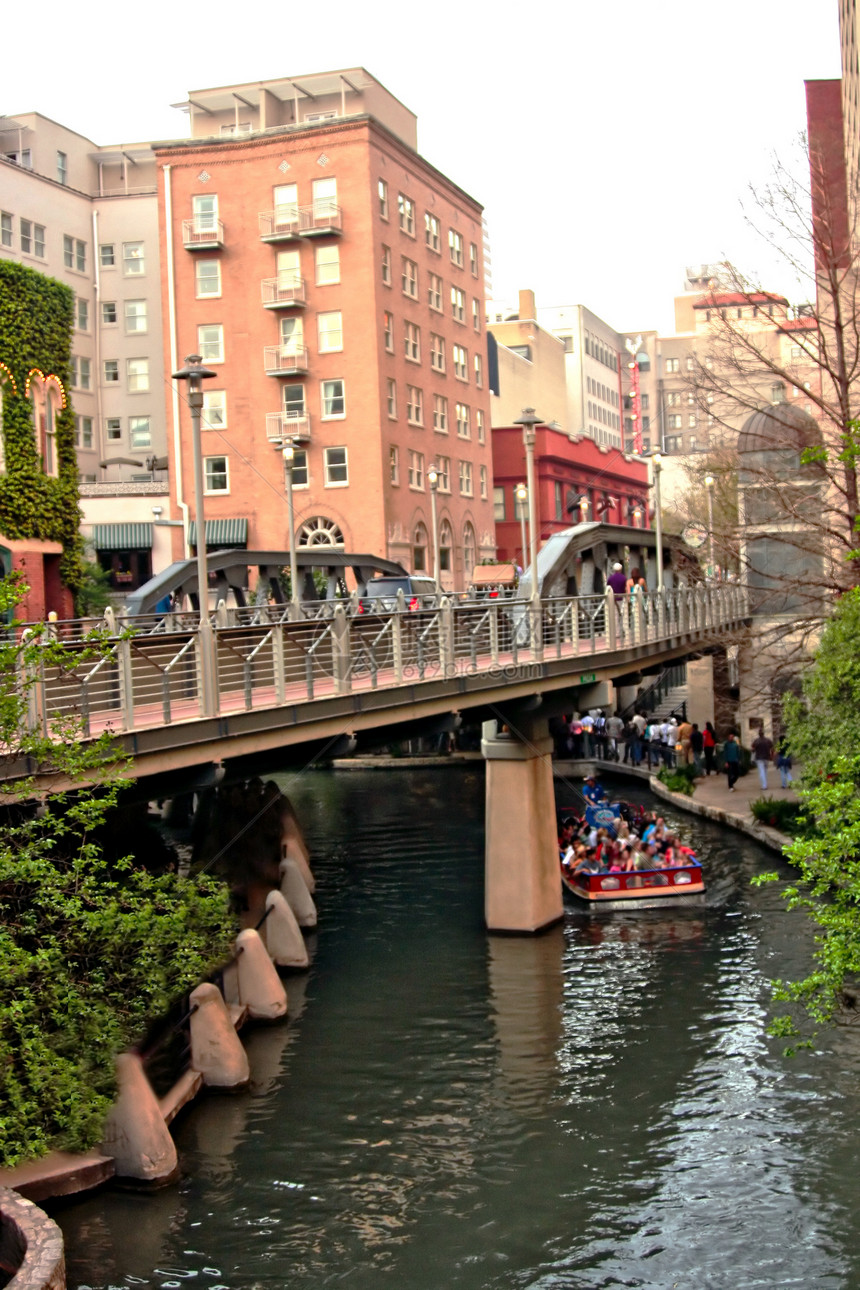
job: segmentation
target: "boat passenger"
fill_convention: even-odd
[[[597,805],[606,798],[606,793],[602,786],[598,783],[594,774],[591,774],[585,777],[585,786],[583,790],[583,796],[588,803],[592,805]]]

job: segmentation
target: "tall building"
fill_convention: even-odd
[[[437,514],[441,576],[445,587],[464,588],[477,561],[495,556],[484,313],[482,208],[417,153],[415,116],[362,68],[190,93],[190,139],[155,145],[159,176],[166,366],[174,371],[193,352],[217,375],[206,382],[203,425],[207,542],[287,550],[288,524],[281,446],[294,445],[295,538],[299,546],[328,544],[384,555],[416,571],[434,568],[428,467],[438,471]],[[191,425],[175,390],[168,401],[171,505],[194,543]],[[176,530],[175,555],[183,554],[182,534]]]

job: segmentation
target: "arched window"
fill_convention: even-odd
[[[413,573],[423,572],[427,570],[427,556],[428,536],[426,526],[420,520],[415,527],[413,535],[413,548],[412,553]]]
[[[46,378],[41,371],[33,370],[28,375],[27,391],[33,408],[36,450],[41,459],[44,473],[52,477],[58,477],[59,467],[56,444],[56,415],[64,402],[62,388],[56,377],[50,376]]]
[[[450,572],[453,567],[452,555],[453,551],[453,532],[451,524],[447,519],[443,519],[439,527],[439,569],[443,572]]]
[[[344,548],[345,543],[342,531],[334,521],[324,516],[315,516],[302,524],[299,530],[297,546],[303,548],[318,546],[328,546]]]
[[[464,525],[463,536],[464,568],[466,579],[469,580],[475,565],[476,557],[476,541],[475,530],[469,521]]]

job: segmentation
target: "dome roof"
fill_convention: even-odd
[[[794,453],[800,453],[806,448],[821,444],[822,439],[820,427],[813,417],[798,407],[787,403],[776,403],[754,412],[744,424],[739,436],[738,445],[739,454],[784,450]]]

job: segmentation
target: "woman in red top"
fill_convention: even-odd
[[[716,736],[712,723],[708,720],[702,733],[703,739],[703,749],[705,761],[705,772],[708,777],[712,772],[716,773],[715,760]]]

